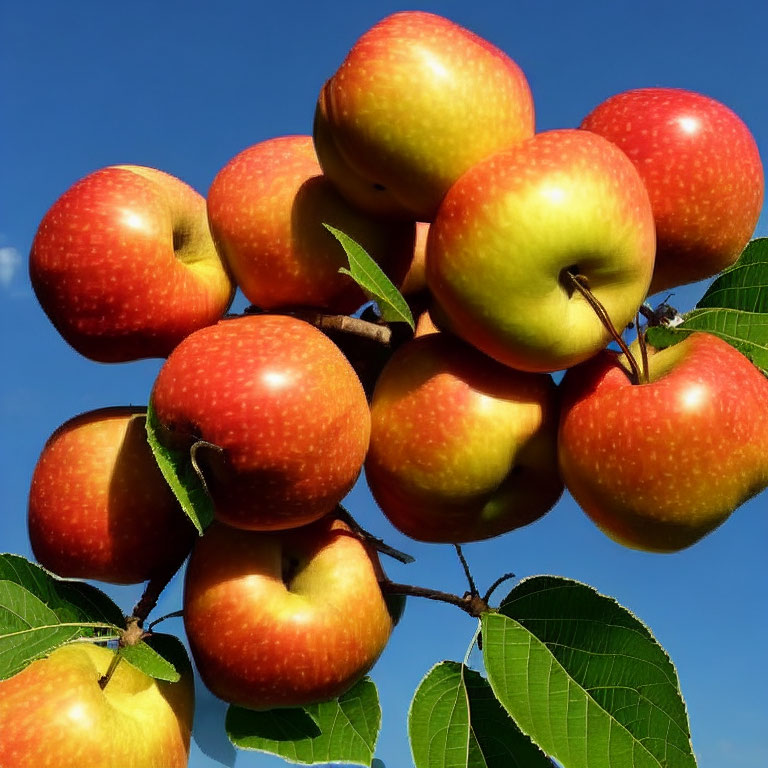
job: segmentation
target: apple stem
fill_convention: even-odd
[[[640,312],[636,317],[637,339],[641,354],[642,372],[642,380],[645,384],[649,382],[649,365],[646,338],[646,329],[641,329],[640,324]]]
[[[109,666],[105,674],[98,681],[99,686],[103,691],[111,679],[118,665],[122,659],[119,649],[112,658]]]
[[[470,587],[470,595],[476,596],[479,594],[475,583],[468,565],[467,561],[459,544],[454,543],[454,547],[461,563]]]
[[[182,558],[154,576],[148,582],[144,592],[139,600],[134,607],[130,617],[136,620],[140,627],[151,612],[156,606],[162,592],[181,567],[186,558],[189,553],[185,553]]]
[[[461,596],[438,590],[393,582],[386,578],[379,581],[383,593],[420,597],[456,605],[470,615],[477,618],[490,610],[486,602],[479,595],[468,592]]]
[[[587,278],[583,275],[566,272],[576,290],[585,298],[614,340],[619,346],[626,357],[632,372],[633,383],[638,384],[643,380],[641,369],[622,337],[613,324],[604,306],[596,297],[589,287]]]
[[[386,544],[382,539],[376,537],[363,528],[346,509],[339,505],[336,514],[347,523],[354,532],[365,542],[371,545],[376,551],[389,556],[404,564],[409,564],[415,562],[415,558]]]

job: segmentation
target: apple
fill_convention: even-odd
[[[429,222],[416,222],[415,239],[412,258],[407,273],[399,285],[399,289],[405,298],[410,298],[422,294],[427,290],[425,270],[426,252],[426,247],[429,229]]]
[[[206,686],[220,699],[256,710],[302,706],[334,698],[345,692],[371,668],[388,642],[394,622],[378,584],[382,574],[376,555],[339,519],[332,514],[308,526],[287,531],[257,532],[237,530],[215,522],[197,543],[187,569],[184,593],[184,624],[196,666]]]
[[[371,406],[372,428],[370,446],[365,465],[366,478],[375,499],[389,520],[402,532],[421,541],[458,543],[490,538],[532,522],[546,513],[560,497],[563,488],[557,465],[558,392],[550,375],[515,371],[487,357],[453,337],[439,332],[414,339],[399,348],[388,362],[377,383]]]
[[[534,111],[530,89],[522,71],[510,57],[487,41],[443,17],[419,11],[405,11],[391,15],[373,26],[357,41],[336,73],[324,84],[316,108],[314,132],[317,154],[325,173],[349,200],[364,209],[391,216],[430,221],[451,184],[467,169],[489,155],[534,134]]]
[[[264,310],[292,306],[309,306],[344,314],[352,312],[368,300],[362,291],[350,277],[339,272],[339,267],[348,267],[347,257],[338,241],[322,224],[330,224],[344,232],[365,248],[397,285],[402,281],[413,258],[414,226],[411,222],[383,222],[352,208],[322,174],[310,136],[284,136],[259,143],[241,152],[219,171],[210,188],[207,202],[210,227],[218,250],[247,299]]]
[[[647,294],[654,263],[654,227],[649,198],[638,173],[628,158],[609,141],[587,131],[557,130],[539,134],[472,167],[452,186],[428,232],[426,263],[427,283],[440,310],[432,318],[488,355],[513,368],[534,372],[550,372],[567,368],[599,352],[612,338],[589,303],[569,282],[569,273],[582,274],[619,332],[631,321]]]
[[[440,330],[433,320],[429,309],[427,309],[418,316],[414,332],[414,337],[418,337],[431,334],[439,333]]]
[[[159,170],[137,166],[111,166],[87,175],[59,197],[43,218],[32,244],[29,267],[32,284],[41,306],[66,341],[85,357],[102,362],[117,362],[150,357],[165,357],[187,334],[217,321],[228,308],[235,290],[210,236],[204,198],[182,181]]]
[[[677,345],[660,351],[649,349],[649,383],[633,385],[621,356],[607,350],[585,363],[568,371],[561,385],[563,401],[559,438],[559,463],[566,486],[580,506],[607,535],[628,547],[655,552],[674,552],[694,543],[725,521],[734,509],[768,485],[768,380],[746,357],[717,336],[695,332]]]
[[[748,128],[732,110],[714,99],[695,92],[671,88],[644,88],[621,93],[606,100],[584,119],[582,127],[605,137],[622,149],[636,166],[649,192],[657,231],[656,265],[650,289],[652,293],[713,276],[736,260],[754,231],[762,206],[764,191],[763,171],[756,143]]]
[[[28,514],[29,535],[35,556],[42,565],[62,577],[92,579],[119,584],[140,583],[179,567],[191,548],[196,533],[160,473],[146,439],[144,408],[114,407],[83,413],[60,426],[46,442],[33,473],[29,497]]]
[[[160,426],[159,440],[174,448],[188,448],[198,440],[218,446],[196,452],[219,519],[236,527],[258,530],[280,529],[304,525],[329,513],[351,488],[360,472],[369,441],[370,414],[363,388],[353,368],[333,342],[311,325],[293,317],[277,315],[249,315],[225,320],[192,334],[176,348],[160,370],[150,397]]]
[[[86,766],[119,766],[123,768],[183,768],[187,766],[194,707],[193,677],[190,668],[176,684],[153,679],[126,662],[119,663],[104,689],[98,684],[113,657],[115,651],[88,643],[76,643],[59,647],[46,658],[35,661],[18,674],[0,682],[0,764],[9,768],[38,768],[44,765],[54,765],[58,768],[82,768]]]

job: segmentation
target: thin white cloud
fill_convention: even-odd
[[[21,257],[17,249],[9,246],[0,247],[0,285],[4,288],[9,287],[21,265]]]

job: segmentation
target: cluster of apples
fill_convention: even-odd
[[[605,532],[631,547],[670,552],[694,543],[767,483],[768,382],[745,357],[713,336],[696,334],[667,351],[650,350],[642,382],[628,372],[628,359],[606,349],[611,339],[604,315],[620,330],[630,324],[649,293],[711,276],[735,261],[754,229],[763,199],[763,173],[755,142],[738,116],[714,99],[678,89],[643,89],[609,98],[577,128],[535,133],[532,95],[523,72],[502,50],[446,19],[424,12],[401,12],[382,20],[360,38],[319,94],[313,136],[282,136],[243,150],[216,175],[206,200],[177,179],[156,169],[120,165],[97,171],[71,187],[45,215],[33,244],[29,270],[39,302],[63,337],[81,354],[102,363],[167,356],[149,397],[164,446],[188,451],[213,501],[216,521],[194,545],[186,576],[183,617],[194,659],[207,686],[224,700],[257,709],[308,704],[342,694],[375,663],[395,624],[378,584],[383,575],[375,553],[336,512],[363,468],[374,497],[393,525],[416,540],[459,543],[493,537],[536,520],[552,508],[565,487]],[[82,415],[61,426],[47,443],[34,474],[29,502],[29,535],[38,561],[63,576],[136,584],[180,565],[196,535],[159,472],[143,435],[144,410],[116,408]],[[336,315],[354,312],[367,298],[345,273],[345,253],[323,224],[331,224],[361,244],[415,308],[428,308],[413,337],[394,352],[379,377],[370,404],[354,368],[327,335],[291,314],[298,306]],[[264,313],[224,318],[236,287]],[[570,368],[558,387],[550,374]]]

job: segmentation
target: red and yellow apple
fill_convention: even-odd
[[[137,166],[113,166],[94,172],[77,182],[56,201],[41,221],[30,252],[30,277],[41,306],[64,339],[81,354],[99,362],[117,362],[150,357],[165,357],[186,336],[198,329],[216,322],[228,308],[235,290],[209,233],[204,198],[182,181],[159,170]]]
[[[82,768],[89,765],[128,768],[183,768],[187,766],[194,708],[193,676],[190,669],[175,683],[154,680],[126,662],[119,663],[104,689],[98,684],[114,657],[114,651],[88,643],[74,643],[58,648],[46,658],[34,662],[13,677],[0,682],[0,765],[10,768]]]
[[[247,299],[264,310],[290,306],[309,306],[340,313],[352,312],[368,300],[351,277],[338,271],[349,264],[342,246],[323,225],[330,224],[351,237],[362,246],[397,285],[402,281],[413,258],[414,226],[411,222],[382,222],[351,207],[321,172],[310,136],[286,136],[262,142],[241,152],[219,171],[210,188],[207,202],[210,227],[218,250]]]
[[[510,367],[533,372],[549,372],[567,368],[593,355],[606,346],[611,337],[591,305],[569,282],[569,273],[583,275],[619,331],[630,323],[647,294],[654,263],[654,225],[649,199],[640,176],[628,158],[609,141],[587,131],[559,130],[541,133],[472,167],[452,186],[430,228],[427,245],[426,270],[428,285],[439,307],[434,319],[485,353]]]
[[[195,532],[158,469],[146,438],[144,409],[129,407],[113,407],[81,414],[60,426],[46,442],[33,473],[29,497],[28,515],[29,535],[35,557],[43,566],[62,577],[91,579],[120,584],[140,583],[180,565],[191,548]]]
[[[196,666],[206,686],[221,699],[253,709],[302,706],[334,698],[345,692],[373,666],[389,639],[394,623],[379,586],[381,572],[377,557],[342,521],[330,515],[306,527],[278,532],[240,531],[215,522],[197,543],[187,570],[184,595],[184,624]]]
[[[518,372],[502,365],[447,334],[435,333],[415,339],[399,348],[387,364],[377,382],[371,406],[372,425],[371,442],[365,466],[366,477],[374,497],[389,520],[405,534],[421,541],[458,543],[490,538],[530,523],[545,514],[563,493],[557,465],[558,392],[550,375]]]
[[[332,511],[353,485],[360,472],[369,441],[370,414],[363,388],[353,368],[335,345],[323,333],[307,323],[286,315],[249,315],[225,320],[192,334],[177,347],[160,370],[150,397],[160,426],[158,439],[171,447],[188,448],[200,440],[217,446],[196,452],[219,519],[235,527],[258,530],[280,529],[304,525]]]
[[[529,86],[518,64],[491,43],[443,17],[419,11],[405,11],[389,16],[370,28],[354,45],[340,67],[322,89],[316,109],[314,135],[318,157],[325,173],[351,202],[372,212],[430,222],[447,190],[464,171],[487,156],[534,134],[534,110]]]
[[[559,463],[566,486],[580,506],[607,535],[628,547],[657,552],[673,552],[691,545],[725,521],[734,509],[768,485],[768,380],[746,357],[717,336],[696,332],[674,346],[659,351],[649,350],[649,383],[633,385],[623,358],[609,350],[568,371],[561,385],[563,402],[559,438]]]
[[[429,222],[416,222],[416,232],[412,259],[405,277],[399,285],[400,292],[409,299],[424,293],[427,289],[425,272],[426,254],[426,247],[429,228]]]
[[[649,192],[654,214],[657,236],[656,264],[650,291],[655,292],[713,276],[736,260],[754,231],[761,210],[764,193],[763,171],[756,143],[748,128],[732,110],[714,99],[695,92],[670,88],[645,88],[625,92],[608,98],[584,119],[582,127],[605,137],[621,148],[635,165]]]

